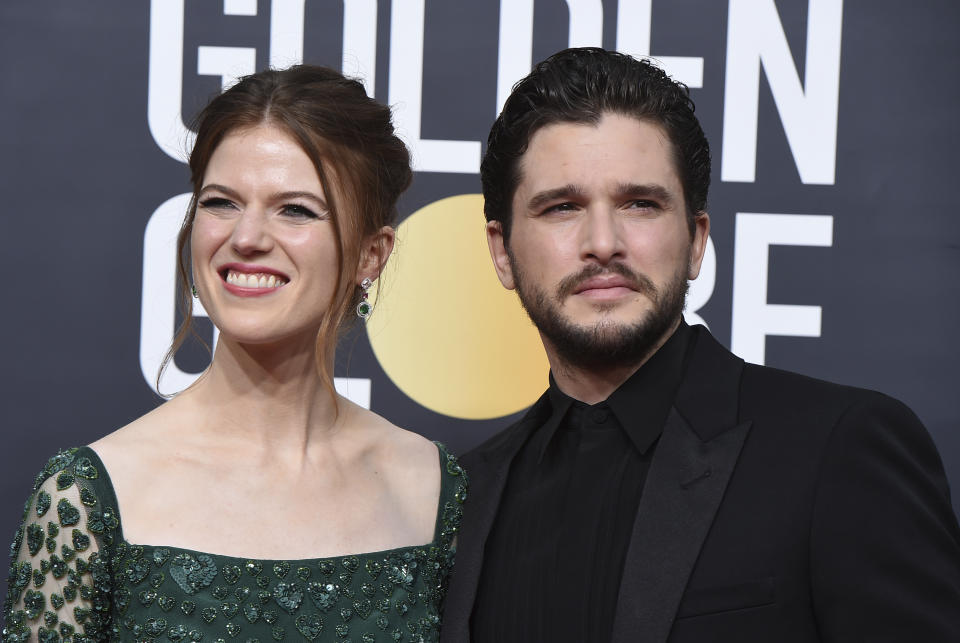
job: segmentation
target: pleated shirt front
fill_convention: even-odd
[[[512,463],[498,512],[485,547],[484,564],[471,621],[472,640],[477,643],[549,641],[553,643],[610,640],[623,566],[647,472],[683,372],[690,330],[683,322],[675,333],[646,363],[604,401],[590,406],[564,395],[551,376],[548,394],[552,411],[545,424],[533,432]]]

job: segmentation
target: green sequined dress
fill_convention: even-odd
[[[452,542],[460,522],[467,481],[456,459],[439,445],[442,481],[434,538],[430,544],[369,553],[310,560],[249,560],[170,547],[133,545],[125,542],[115,494],[102,462],[88,446],[57,453],[37,477],[33,493],[25,506],[23,524],[15,535],[4,615],[3,641],[157,641],[218,643],[222,642],[319,641],[336,643],[436,641],[439,635],[439,614],[453,560]]]

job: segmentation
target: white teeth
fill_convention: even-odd
[[[282,286],[287,283],[284,279],[271,274],[259,273],[252,274],[248,273],[244,273],[232,270],[228,270],[226,277],[226,282],[240,287],[253,288],[274,288]]]

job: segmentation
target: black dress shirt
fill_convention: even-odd
[[[552,411],[545,424],[535,430],[514,459],[491,533],[485,547],[484,564],[471,621],[472,640],[478,643],[599,642],[610,640],[622,569],[649,464],[683,373],[690,331],[683,321],[671,338],[635,373],[604,401],[590,406],[564,395],[551,376],[548,395]]]

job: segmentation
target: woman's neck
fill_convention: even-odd
[[[311,440],[323,440],[333,436],[342,424],[347,406],[341,398],[338,402],[322,381],[316,365],[313,339],[270,345],[243,345],[221,337],[210,367],[192,387],[183,393],[206,419],[202,424],[214,433],[223,432],[233,444],[239,445],[246,442],[253,446],[268,446],[272,449],[305,449]]]

